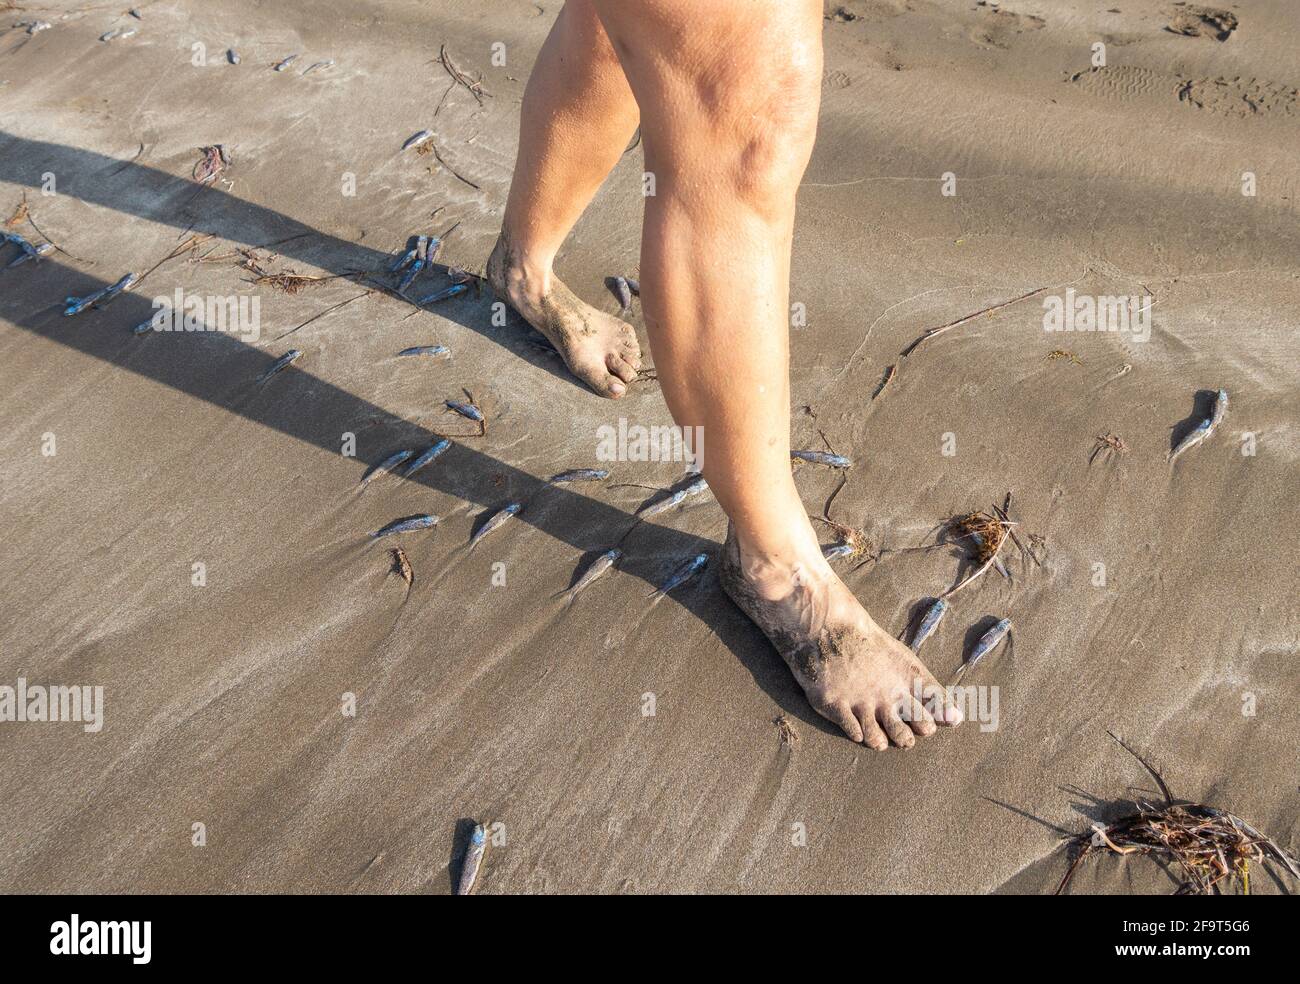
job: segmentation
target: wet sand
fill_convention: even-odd
[[[998,728],[970,725],[885,755],[849,743],[813,713],[774,652],[720,592],[713,569],[652,607],[647,595],[686,557],[719,550],[726,519],[707,495],[637,526],[636,507],[683,476],[680,463],[614,461],[607,483],[545,487],[562,468],[596,467],[599,427],[671,422],[656,383],[639,382],[621,403],[599,401],[472,291],[423,312],[364,281],[416,234],[455,229],[413,297],[447,285],[444,263],[480,270],[496,234],[511,173],[522,88],[558,2],[159,2],[137,22],[114,11],[20,3],[0,24],[47,19],[51,29],[0,33],[0,222],[23,200],[58,253],[0,274],[0,516],[0,682],[103,686],[104,728],[93,735],[74,722],[0,724],[0,887],[7,891],[450,892],[469,818],[496,824],[479,892],[1051,892],[1065,870],[1060,837],[1129,811],[1154,783],[1106,732],[1147,753],[1179,796],[1231,809],[1297,852],[1298,641],[1295,605],[1300,149],[1296,19],[1282,0],[1241,4],[1228,40],[1173,32],[1167,4],[960,3],[890,0],[829,4],[821,132],[800,198],[791,290],[808,323],[791,331],[796,444],[854,458],[830,517],[865,530],[881,557],[844,575],[880,624],[899,634],[968,568],[956,547],[925,548],[944,519],[1004,501],[1042,563],[1008,553],[1009,581],[991,572],[961,592],[923,657],[947,681],[990,619],[1011,616],[1014,635],[962,681],[999,690]],[[561,255],[558,272],[584,299],[616,312],[604,278],[637,272],[642,161],[627,153]],[[899,356],[923,332],[1039,288],[1155,299],[1149,340],[1114,332],[1045,332],[1040,296],[983,315]],[[132,335],[156,295],[259,298],[259,338],[216,332]],[[1170,891],[1150,861],[1101,858],[1080,868],[1073,891]],[[213,236],[102,309],[65,319],[61,301],[150,268],[193,234]],[[453,447],[412,481],[384,478],[357,495],[362,472],[397,449],[422,447],[453,434]],[[436,531],[401,536],[416,578],[409,591],[368,531],[421,511],[442,517]],[[1166,455],[1222,387],[1232,398],[1226,421],[1171,467]],[[254,254],[273,272],[333,278],[292,293],[257,284],[236,250],[274,243]],[[566,609],[557,597],[599,553],[620,542],[627,557]],[[810,512],[820,514],[841,473],[802,464],[796,474]],[[199,147],[222,144],[232,164],[210,187],[193,182]],[[467,553],[467,540],[489,514],[515,500],[525,511]],[[441,408],[468,391],[489,418],[485,436]],[[486,94],[453,85],[437,58],[441,44]],[[446,344],[450,360],[394,359],[403,347]],[[304,356],[261,386],[256,377],[291,347]],[[401,152],[404,140],[427,127],[439,153]],[[1088,459],[1104,434],[1121,436],[1129,451]],[[1106,44],[1107,68],[1090,65],[1095,41]]]

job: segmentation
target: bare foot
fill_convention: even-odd
[[[571,371],[600,395],[612,398],[622,397],[641,365],[639,346],[632,326],[619,319],[601,312],[582,301],[547,269],[532,270],[503,231],[487,264],[486,276],[497,295],[547,338],[558,351]]]
[[[963,718],[941,685],[907,647],[879,628],[815,549],[803,562],[777,566],[760,558],[742,557],[734,532],[730,529],[721,562],[720,580],[728,595],[762,630],[784,658],[814,709],[841,728],[854,742],[862,742],[876,750],[885,750],[891,744],[910,749],[918,737],[934,734],[937,724],[956,725]]]

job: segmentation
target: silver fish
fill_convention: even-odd
[[[37,246],[33,246],[23,239],[19,244],[22,252],[7,265],[6,269],[14,268],[33,260],[38,261],[53,251],[54,247],[49,243],[43,243]]]
[[[86,296],[79,298],[70,296],[65,299],[65,305],[64,316],[75,316],[101,299],[106,294],[108,287],[103,287]]]
[[[292,349],[278,359],[258,378],[258,382],[263,382],[284,369],[301,357],[303,353],[300,350]]]
[[[431,140],[433,136],[432,131],[426,129],[420,131],[409,138],[404,144],[402,148],[403,151],[419,147]]]
[[[844,469],[851,467],[852,461],[848,458],[843,456],[820,451],[804,450],[791,451],[792,458],[807,461],[812,463],[825,465],[833,468]]]
[[[562,472],[551,477],[547,483],[553,485],[574,482],[597,481],[603,480],[609,476],[609,470],[580,468]]]
[[[614,279],[614,289],[620,303],[622,311],[626,312],[630,309],[632,301],[632,293],[630,285],[625,277],[619,276]]]
[[[387,474],[413,456],[414,451],[410,449],[404,449],[396,452],[366,472],[360,482],[359,489],[363,490],[373,481]]]
[[[128,273],[115,283],[106,289],[101,299],[100,303],[106,303],[121,293],[133,287],[139,278],[137,274],[133,273]]]
[[[639,281],[632,278],[624,278],[629,288],[634,295],[639,297],[641,292]]]
[[[396,354],[400,357],[422,356],[435,357],[449,355],[450,351],[446,346],[440,345],[434,345],[432,346],[419,346],[407,348]]]
[[[476,422],[484,422],[484,416],[479,408],[472,404],[449,400],[444,402],[448,409]]]
[[[288,69],[300,56],[299,54],[294,54],[289,56],[274,66],[274,71],[278,72],[282,72]]]
[[[1225,418],[1228,402],[1228,393],[1221,389],[1217,393],[1215,403],[1210,417],[1201,420],[1178,444],[1169,455],[1168,459],[1171,463],[1184,452],[1198,445],[1210,436],[1219,423]]]
[[[480,823],[474,827],[466,852],[457,889],[457,895],[468,895],[472,893],[481,865],[486,846],[486,828]]]
[[[823,548],[823,555],[825,559],[830,560],[851,556],[854,552],[854,548],[848,544],[835,544]]]
[[[427,514],[419,514],[397,520],[370,534],[372,538],[380,538],[386,536],[423,530],[435,526],[439,521],[438,516]]]
[[[332,59],[317,62],[308,67],[302,74],[304,76],[308,75],[317,70],[325,70],[331,68],[337,63]]]
[[[622,556],[622,551],[617,548],[613,548],[600,555],[588,568],[574,585],[567,593],[568,604],[571,604],[578,594],[613,567]]]
[[[418,247],[412,247],[399,256],[389,267],[389,272],[394,273],[404,269],[417,259],[418,251]]]
[[[910,647],[914,652],[919,651],[920,646],[934,633],[947,611],[949,606],[947,602],[941,598],[936,600],[926,611],[921,621]]]
[[[233,49],[228,49],[227,53],[227,59],[231,65],[239,65],[241,62],[241,56]]]
[[[102,42],[109,42],[120,39],[127,39],[134,36],[139,32],[134,28],[120,28],[106,33],[98,38]]]
[[[637,515],[644,518],[660,514],[675,507],[690,497],[707,490],[708,486],[706,480],[701,476],[693,481],[687,486],[675,492],[668,497],[645,507],[638,511]]]
[[[141,12],[136,8],[131,8],[128,12],[130,16],[138,20],[143,20],[143,16]]]
[[[1226,390],[1220,389],[1217,393],[1216,399],[1211,418],[1211,429],[1218,426],[1224,418],[1228,405],[1228,395]]]
[[[26,33],[32,35],[51,28],[52,24],[47,21],[37,21],[28,23]]]
[[[703,569],[708,563],[708,555],[702,553],[697,555],[688,562],[679,567],[669,579],[656,591],[651,596],[658,600],[693,577]]]
[[[138,335],[146,333],[154,328],[154,321],[152,317],[151,318],[134,327],[132,330],[134,334]]]
[[[522,503],[511,503],[492,516],[472,537],[469,544],[471,550],[485,537],[500,527],[512,517],[518,514],[522,509]]]
[[[464,293],[469,289],[466,283],[457,283],[440,290],[423,298],[417,302],[421,305],[427,305],[436,303]]]
[[[962,666],[963,671],[972,668],[986,655],[998,645],[1011,629],[1012,625],[1010,618],[1004,618],[983,634],[977,643],[970,656]]]
[[[409,478],[425,466],[445,452],[450,447],[451,443],[448,439],[442,439],[423,452],[411,462],[403,473],[403,478]]]

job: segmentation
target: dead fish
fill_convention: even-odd
[[[49,254],[54,248],[52,244],[46,243],[35,246],[19,235],[5,233],[3,239],[17,246],[20,251],[19,255],[8,264],[5,269],[11,269],[19,266],[28,261],[38,260]]]
[[[522,509],[522,503],[511,503],[496,513],[475,533],[468,544],[471,550],[484,538],[507,522],[510,518],[519,514]]]
[[[548,484],[554,485],[575,482],[598,481],[606,479],[609,475],[609,470],[581,468],[565,471],[553,476],[548,480]]]
[[[480,869],[486,846],[486,828],[480,823],[474,827],[466,852],[457,889],[457,895],[468,895],[472,893]]]
[[[65,302],[64,316],[73,316],[80,313],[90,306],[110,300],[118,294],[132,286],[138,278],[136,274],[130,272],[114,284],[100,289],[82,298],[68,297]]]
[[[482,423],[485,419],[480,409],[473,404],[449,400],[444,402],[448,409],[474,422]]]
[[[239,65],[241,62],[241,58],[237,52],[233,49],[228,49],[227,53],[226,53],[228,61],[231,65]]]
[[[632,294],[639,297],[641,293],[640,285],[638,280],[631,278],[623,278],[628,286]]]
[[[363,490],[373,481],[385,475],[409,459],[414,455],[414,451],[410,449],[404,449],[396,452],[366,472],[360,482],[359,490]]]
[[[411,462],[403,473],[403,478],[409,478],[421,469],[445,452],[451,445],[451,440],[442,439],[423,452]]]
[[[392,570],[400,574],[405,582],[408,588],[412,587],[414,578],[412,566],[407,555],[403,549],[399,547],[392,550],[393,560],[393,566]]]
[[[418,514],[397,520],[370,534],[375,539],[386,536],[428,529],[436,525],[440,520],[437,516],[429,514]]]
[[[1217,426],[1224,418],[1228,405],[1228,395],[1226,390],[1220,389],[1217,393],[1216,399],[1211,418],[1211,429]]]
[[[1187,434],[1170,453],[1168,459],[1171,463],[1184,452],[1200,444],[1211,435],[1213,431],[1225,416],[1228,403],[1228,393],[1221,389],[1217,393],[1215,403],[1210,417],[1201,420],[1192,431]]]
[[[397,288],[398,294],[403,293],[432,260],[438,250],[440,243],[436,238],[421,235],[416,238],[413,258],[409,252],[402,257],[402,263],[394,269],[399,270],[409,265],[407,271],[399,281]]]
[[[132,330],[134,334],[138,335],[146,333],[154,328],[154,321],[152,317],[151,318],[134,327]]]
[[[986,655],[998,645],[1011,629],[1012,623],[1009,618],[1004,618],[983,634],[977,643],[970,656],[961,667],[962,672],[973,667]]]
[[[423,306],[436,303],[464,293],[469,289],[467,284],[463,283],[457,283],[440,290],[421,299],[417,303]]]
[[[409,138],[403,145],[402,150],[404,151],[419,147],[431,140],[434,135],[432,131],[426,129],[420,131]]]
[[[949,606],[945,600],[941,598],[935,600],[925,613],[921,621],[910,647],[914,652],[919,651],[920,646],[934,633],[947,611]]]
[[[407,267],[417,258],[418,250],[416,247],[412,247],[402,254],[389,266],[389,273],[395,273]]]
[[[274,66],[274,71],[278,72],[282,72],[288,69],[300,56],[299,54],[294,54],[289,56]]]
[[[124,276],[104,291],[99,303],[104,304],[133,287],[139,278],[138,275],[132,272]]]
[[[626,312],[630,309],[632,300],[632,293],[630,285],[625,277],[619,276],[614,279],[614,290],[621,306],[622,311]]]
[[[303,355],[300,350],[292,349],[278,359],[262,374],[258,378],[258,382],[263,382],[286,368]]]
[[[314,63],[302,72],[302,76],[306,76],[317,70],[326,70],[333,67],[337,63],[332,59],[326,60]]]
[[[839,455],[821,451],[803,450],[791,451],[792,458],[840,469],[846,469],[852,466],[852,462],[849,458]]]
[[[829,545],[823,548],[823,555],[825,559],[831,560],[854,555],[854,548],[849,544],[842,544]]]
[[[450,354],[450,350],[445,346],[441,345],[434,345],[430,346],[417,346],[408,348],[397,353],[398,357],[426,356],[431,357],[438,357]]]
[[[692,559],[678,568],[674,573],[652,596],[656,600],[660,599],[676,588],[692,578],[708,564],[708,555],[702,553],[697,555]]]
[[[109,42],[120,39],[126,39],[136,35],[139,32],[134,28],[120,28],[107,32],[98,39],[102,42]]]
[[[143,20],[143,16],[141,12],[136,8],[131,8],[128,12],[130,16],[138,20]]]
[[[42,31],[52,28],[52,24],[47,21],[37,21],[27,24],[26,34],[33,35]]]
[[[639,510],[637,515],[644,518],[660,514],[678,505],[687,499],[708,489],[707,481],[701,476],[695,480],[689,485],[675,492],[667,498]]]
[[[583,574],[570,590],[566,593],[568,604],[572,604],[577,595],[597,579],[610,570],[622,556],[622,551],[617,548],[613,548],[600,555]]]

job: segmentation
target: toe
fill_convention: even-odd
[[[824,717],[841,728],[853,742],[863,742],[863,731],[858,720],[847,705],[837,704],[828,704],[815,707],[819,713]]]
[[[606,365],[610,372],[624,382],[632,382],[636,377],[636,369],[621,357],[613,352],[606,357]]]
[[[905,700],[900,714],[917,736],[927,737],[935,733],[936,727],[934,719],[922,703],[913,696],[909,695]]]
[[[900,748],[911,748],[915,742],[915,737],[911,729],[901,719],[895,710],[886,705],[882,705],[877,709],[876,716],[879,723],[892,742]]]
[[[873,708],[869,707],[860,707],[855,709],[855,713],[860,724],[863,734],[863,743],[873,750],[884,751],[889,748],[889,741],[880,725],[876,721]]]
[[[952,695],[919,661],[916,665],[916,671],[920,677],[922,686],[921,693],[924,699],[924,703],[935,723],[946,726],[954,726],[962,722],[963,716]]]

